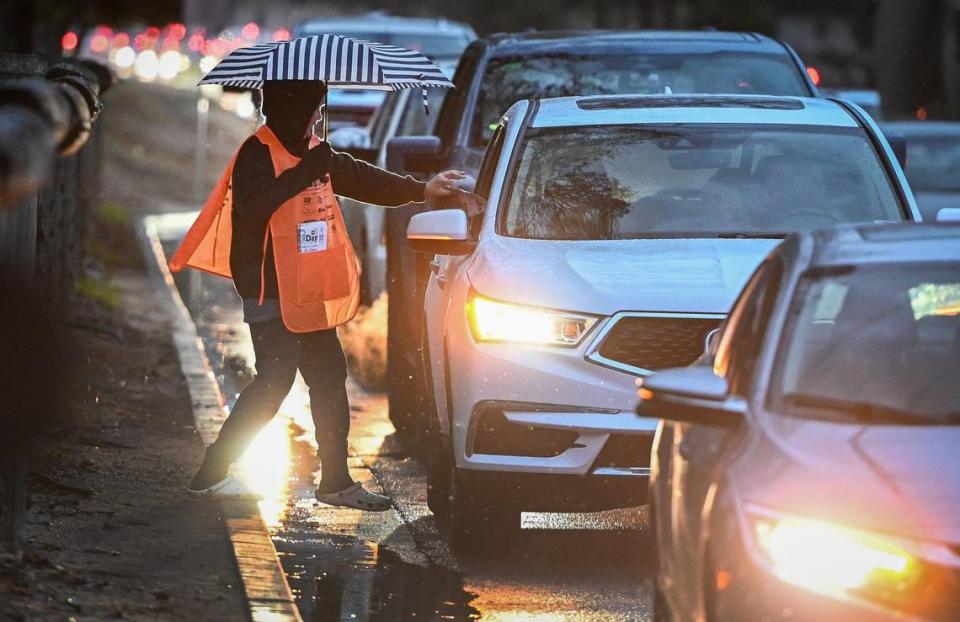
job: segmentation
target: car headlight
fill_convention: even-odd
[[[518,305],[497,301],[475,294],[468,300],[467,311],[473,336],[479,342],[505,342],[538,345],[577,346],[596,321],[594,317]]]
[[[876,600],[899,601],[918,581],[921,565],[918,559],[896,540],[846,527],[811,519],[781,515],[766,510],[751,513],[753,534],[773,573],[782,580],[806,589],[828,593],[856,593]]]

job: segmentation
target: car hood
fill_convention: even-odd
[[[960,208],[960,193],[930,192],[916,192],[915,190],[914,194],[917,205],[925,222],[934,222],[940,209],[947,208]]]
[[[676,312],[726,313],[749,275],[779,241],[771,239],[655,239],[604,241],[554,241],[497,237],[482,240],[467,274],[477,291],[487,296],[503,300],[545,307],[605,315],[627,310]]]
[[[844,424],[775,416],[764,422],[759,435],[730,471],[738,496],[745,501],[799,516],[815,518],[876,532],[909,538],[932,540],[954,544],[960,543],[960,454],[960,426],[913,426]]]

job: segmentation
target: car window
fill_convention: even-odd
[[[478,46],[472,46],[467,49],[457,67],[453,80],[455,88],[446,90],[436,127],[436,134],[441,140],[444,147],[448,149],[456,142],[462,114],[480,59],[483,50]]]
[[[775,237],[798,231],[851,223],[902,221],[903,205],[871,141],[862,129],[815,126],[688,125],[662,126],[633,125],[543,128],[526,131],[513,177],[510,196],[501,219],[501,232],[508,236],[535,239],[598,240],[657,238],[764,236]]]
[[[424,110],[422,96],[419,92],[412,93],[407,98],[399,121],[396,136],[415,136],[432,134],[437,117],[446,93],[447,89],[428,89],[428,98],[429,114]]]
[[[925,138],[918,137],[909,139],[907,164],[905,172],[914,191],[921,192],[937,192],[960,193],[960,138],[936,137]]]
[[[755,94],[797,96],[810,96],[808,88],[790,57],[785,54],[778,55],[717,52],[712,53],[654,54],[626,51],[614,54],[605,49],[602,53],[592,52],[532,55],[499,58],[492,60],[485,69],[471,126],[470,145],[483,147],[489,139],[500,116],[518,100],[580,95],[617,94],[635,93],[640,94],[674,93],[679,94]]]
[[[493,135],[485,153],[478,175],[475,190],[476,194],[488,199],[497,166],[502,150],[505,138],[507,127],[507,122],[505,118],[498,124],[498,128]]]
[[[485,199],[489,197],[493,182],[503,149],[508,125],[508,121],[505,117],[499,124],[490,141],[479,170],[474,192]],[[478,237],[482,224],[483,212],[472,215],[470,220],[471,228],[474,238]]]
[[[388,96],[375,113],[370,126],[371,148],[380,149],[385,142],[391,119],[398,104],[399,94],[393,93]]]
[[[812,271],[803,277],[791,304],[790,323],[780,347],[772,384],[771,400],[779,412],[802,417],[827,418],[858,416],[918,422],[960,415],[960,277],[960,264],[919,263],[898,265],[886,264],[831,267]]]
[[[783,263],[779,257],[774,257],[762,264],[751,278],[734,306],[720,339],[714,363],[714,369],[717,374],[726,378],[732,394],[746,396],[750,389],[756,372],[756,364],[762,351],[763,342],[769,326],[769,322],[780,287],[783,274]]]

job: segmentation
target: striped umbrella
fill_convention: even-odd
[[[199,84],[215,84],[245,88],[262,88],[264,82],[270,80],[305,80],[322,81],[332,88],[382,90],[394,91],[409,88],[422,88],[426,107],[426,87],[453,88],[452,84],[435,64],[420,53],[413,50],[335,35],[324,34],[297,38],[290,41],[267,43],[236,49],[205,75]]]

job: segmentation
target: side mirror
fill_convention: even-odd
[[[904,135],[897,132],[890,132],[884,134],[901,167],[905,169],[907,162],[907,143]]]
[[[646,417],[718,427],[735,427],[741,422],[746,412],[746,404],[742,399],[729,396],[727,381],[714,373],[709,367],[686,367],[666,370],[643,379],[638,392],[641,400],[637,407],[637,414]]]
[[[936,218],[936,222],[945,223],[955,223],[960,222],[960,207],[955,208],[941,208],[937,213]]]
[[[470,237],[470,232],[467,214],[462,209],[445,209],[417,214],[412,217],[408,225],[407,238],[416,252],[439,255],[464,255],[472,252],[474,245]]]
[[[405,136],[392,138],[387,144],[386,163],[389,170],[402,174],[411,173],[434,173],[440,170],[442,163],[442,144],[438,136]]]

